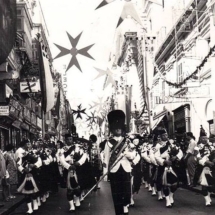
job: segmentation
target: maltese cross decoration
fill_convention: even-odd
[[[91,116],[88,116],[87,122],[88,121],[90,121],[90,123],[96,123],[97,116],[96,118],[95,113],[92,113],[91,111]]]
[[[68,66],[66,70],[66,73],[73,65],[75,66],[82,72],[81,68],[77,59],[77,55],[79,54],[92,59],[94,60],[94,59],[88,52],[89,50],[94,44],[88,46],[79,50],[76,47],[79,41],[82,34],[81,32],[76,38],[74,38],[67,32],[68,37],[72,46],[72,48],[70,49],[65,48],[59,45],[55,44],[60,51],[60,53],[53,59],[56,59],[64,56],[70,54],[72,55],[72,57]]]
[[[82,105],[79,105],[78,108],[78,110],[71,110],[73,111],[73,115],[77,114],[77,115],[76,119],[80,118],[81,120],[82,118],[81,114],[85,114],[86,116],[85,110],[87,109],[82,109]]]

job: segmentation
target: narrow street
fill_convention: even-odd
[[[129,209],[129,215],[158,215],[163,214],[170,215],[174,214],[193,215],[204,215],[213,214],[215,207],[215,203],[210,207],[205,207],[203,197],[199,194],[181,188],[177,191],[175,199],[175,204],[173,208],[169,209],[165,208],[165,201],[159,202],[156,197],[152,197],[150,193],[142,186],[139,194],[135,196],[135,207]],[[114,212],[112,200],[108,182],[102,182],[101,188],[98,192],[94,192],[88,196],[82,204],[80,209],[76,210],[75,215],[114,215]],[[69,208],[68,203],[66,199],[66,189],[60,189],[58,194],[51,196],[45,204],[41,206],[39,211],[34,213],[34,215],[53,215],[51,214],[60,215],[69,214],[68,210]],[[27,208],[25,204],[23,204],[10,215],[26,214]]]

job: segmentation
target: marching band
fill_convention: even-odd
[[[152,196],[157,196],[157,200],[161,201],[165,199],[165,203],[166,208],[172,208],[175,202],[174,197],[177,193],[177,188],[182,185],[187,184],[192,186],[199,183],[202,187],[202,191],[205,201],[205,206],[211,206],[212,202],[211,197],[211,193],[215,192],[215,149],[213,144],[208,141],[207,135],[203,128],[200,129],[200,137],[197,144],[192,133],[188,132],[182,137],[187,143],[187,149],[178,138],[170,139],[165,129],[156,129],[152,132],[143,136],[139,134],[131,134],[129,135],[125,133],[125,115],[123,111],[119,110],[113,110],[108,115],[108,120],[110,133],[110,137],[98,145],[96,135],[91,135],[89,141],[83,138],[79,138],[76,132],[76,127],[72,124],[72,133],[65,135],[65,143],[58,141],[57,145],[50,143],[45,145],[42,140],[38,140],[33,146],[28,140],[21,141],[20,147],[16,152],[16,160],[19,172],[19,176],[20,182],[18,191],[26,196],[26,201],[28,208],[27,214],[31,214],[39,209],[42,204],[47,201],[50,193],[57,193],[59,183],[62,188],[67,188],[67,200],[69,204],[69,212],[73,212],[80,207],[85,198],[91,191],[95,192],[100,189],[99,182],[108,176],[116,215],[128,214],[130,208],[135,206],[134,195],[138,195],[142,183],[146,184],[144,189],[148,189]]]

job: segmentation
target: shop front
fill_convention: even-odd
[[[20,140],[19,138],[20,134],[20,123],[18,119],[19,119],[19,115],[21,108],[21,107],[18,101],[12,97],[10,97],[10,99],[8,103],[8,105],[2,106],[0,106],[0,114],[1,134],[1,148],[3,148],[8,144],[13,144],[15,147],[17,144]]]
[[[179,133],[177,134],[182,134],[186,132],[190,132],[191,131],[190,114],[190,105],[188,104],[184,105],[183,105],[172,111],[174,114],[174,126],[175,132]]]

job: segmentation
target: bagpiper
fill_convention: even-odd
[[[21,175],[20,185],[17,191],[25,195],[25,199],[27,204],[28,210],[26,214],[32,214],[34,210],[38,210],[37,194],[39,191],[38,187],[36,174],[37,172],[37,168],[38,168],[42,165],[41,160],[38,159],[33,153],[29,153],[29,150],[31,150],[32,146],[29,140],[24,140],[20,143],[20,147],[17,149],[16,154],[16,160],[18,169]],[[33,206],[32,204],[33,201]]]
[[[155,158],[158,164],[159,164],[158,171],[157,180],[157,184],[158,196],[162,196],[162,189],[165,196],[166,202],[166,206],[167,208],[171,208],[173,206],[174,202],[174,194],[177,189],[178,185],[178,178],[176,169],[178,166],[177,167],[178,161],[182,160],[183,154],[179,146],[175,145],[175,144],[174,140],[168,138],[168,135],[165,129],[161,129],[160,132],[162,143],[156,146]]]
[[[131,152],[135,152],[135,157],[132,161],[132,180],[131,178],[132,186],[132,191],[130,207],[131,206],[133,207],[135,203],[134,200],[134,194],[136,194],[139,192],[141,185],[142,181],[142,177],[141,160],[141,139],[140,135],[136,135],[130,140],[132,141],[129,146],[129,151]]]
[[[135,152],[130,152],[128,148],[128,144],[131,143],[129,139],[125,137],[125,113],[121,110],[113,110],[107,115],[109,125],[109,129],[112,135],[112,136],[107,142],[105,146],[104,155],[105,156],[104,163],[104,167],[108,169],[113,201],[116,215],[128,214],[128,207],[131,202],[131,175],[132,167],[131,163],[135,156]]]
[[[90,139],[92,145],[89,148],[89,154],[91,167],[93,176],[96,180],[97,183],[99,181],[103,171],[101,157],[99,149],[97,142],[97,136],[93,134],[91,134],[89,139]],[[100,189],[99,183],[95,189]]]
[[[214,147],[210,144],[208,139],[207,134],[203,128],[201,126],[200,137],[200,144],[198,145],[199,149],[199,154],[197,155],[197,159],[199,163],[202,167],[202,171],[200,176],[199,178],[199,182],[201,186],[202,184],[202,193],[204,197],[205,201],[205,206],[211,206],[212,201],[211,197],[211,193],[215,191],[215,152]]]
[[[152,132],[148,135],[147,142],[144,142],[141,149],[141,154],[142,160],[141,158],[142,174],[145,185],[145,188],[151,189],[151,183],[150,179],[152,166],[151,163],[149,155],[150,149],[152,148],[153,144],[153,139]]]
[[[80,199],[79,201],[80,195],[80,187],[78,183],[76,171],[76,167],[74,164],[74,154],[75,149],[74,140],[78,138],[78,134],[76,132],[76,128],[73,124],[72,127],[72,134],[66,134],[65,136],[66,146],[62,148],[58,156],[61,164],[64,168],[63,173],[64,180],[66,181],[67,189],[67,198],[70,207],[69,212],[74,212],[75,210],[75,202],[77,207],[81,206],[80,205]]]

